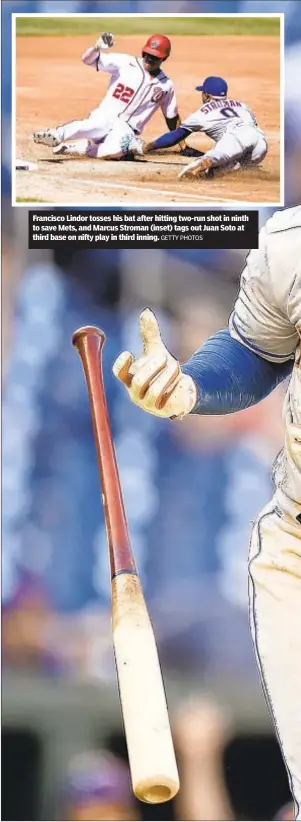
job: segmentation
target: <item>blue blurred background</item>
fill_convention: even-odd
[[[29,252],[27,248],[27,210],[10,207],[11,51],[11,12],[43,12],[140,12],[285,12],[286,99],[285,103],[286,205],[301,202],[301,16],[299,2],[166,2],[74,0],[7,2],[2,2],[2,35],[3,367],[4,371],[2,480],[3,496],[2,590],[3,594],[3,749],[5,785],[3,819],[271,819],[290,798],[285,773],[261,692],[249,634],[247,612],[247,556],[251,522],[272,493],[270,467],[282,443],[281,411],[284,389],[280,388],[258,407],[226,418],[192,418],[178,425],[162,422],[135,409],[111,374],[112,361],[123,348],[139,352],[138,313],[147,304],[157,311],[168,346],[183,361],[211,332],[225,326],[236,292],[245,254],[238,251],[141,252],[137,251]],[[121,763],[126,762],[111,643],[109,578],[105,532],[86,391],[79,360],[69,341],[75,327],[94,323],[105,330],[104,375],[131,538],[156,631],[178,751],[182,787],[179,801],[156,809],[134,803],[122,781]],[[198,788],[189,761],[191,756],[199,760]],[[190,801],[195,789],[199,799],[194,809]],[[264,208],[260,213],[261,224],[270,213]],[[112,786],[112,772],[120,789]]]

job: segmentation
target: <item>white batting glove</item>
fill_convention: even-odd
[[[105,50],[114,46],[115,44],[114,35],[110,32],[103,32],[95,44],[94,48],[96,51]]]
[[[197,391],[194,381],[189,375],[183,374],[179,363],[170,353],[162,340],[158,323],[154,313],[148,307],[140,314],[140,332],[143,345],[143,354],[136,360],[130,352],[125,351],[120,354],[113,365],[113,373],[127,388],[131,400],[142,409],[154,415],[165,418],[180,419],[187,415],[195,406],[197,399]]]

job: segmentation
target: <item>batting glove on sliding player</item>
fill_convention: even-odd
[[[111,32],[103,32],[97,41],[94,47],[94,49],[98,51],[102,49],[104,50],[113,47],[115,43],[114,36]]]
[[[162,340],[158,323],[154,313],[147,307],[140,315],[140,333],[143,345],[143,353],[137,360],[130,352],[125,351],[120,354],[113,365],[113,373],[127,388],[131,400],[142,409],[156,416],[174,419],[180,419],[187,415],[195,406],[197,399],[197,389],[191,377],[182,373],[179,362],[170,353]]]

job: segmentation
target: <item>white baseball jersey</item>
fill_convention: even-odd
[[[212,99],[203,105],[181,123],[182,127],[187,129],[192,132],[197,132],[202,131],[215,141],[220,140],[228,130],[232,130],[240,126],[254,126],[258,128],[255,116],[249,107],[242,102],[232,99],[225,98],[221,99]]]
[[[144,68],[142,59],[125,54],[99,52],[94,59],[82,59],[89,65],[95,66],[98,71],[106,72],[111,75],[108,89],[104,98],[97,109],[106,120],[116,116],[120,117],[131,126],[135,133],[139,134],[159,107],[162,111],[165,117],[170,118],[177,116],[178,112],[175,90],[172,82],[162,70],[153,78]]]
[[[240,290],[229,324],[231,335],[252,350],[269,361],[282,363],[290,359],[295,360],[284,406],[284,418],[286,429],[285,447],[277,459],[275,466],[275,479],[278,498],[282,507],[294,516],[301,511],[301,441],[299,451],[294,448],[290,425],[296,425],[301,437],[301,354],[300,350],[301,328],[301,205],[281,211],[277,211],[267,222],[260,232],[259,249],[250,251],[241,277]]]

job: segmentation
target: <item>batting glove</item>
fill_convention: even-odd
[[[113,47],[115,43],[114,36],[111,32],[103,32],[99,38],[94,46],[95,50],[99,51],[102,49],[104,50]]]
[[[170,353],[162,340],[158,323],[154,313],[147,307],[140,315],[140,331],[143,347],[142,355],[136,360],[130,352],[125,351],[120,354],[113,365],[113,373],[126,387],[132,402],[152,414],[164,418],[181,419],[193,409],[197,400],[197,390],[191,376],[182,373],[179,362]]]

